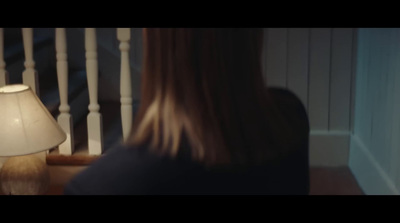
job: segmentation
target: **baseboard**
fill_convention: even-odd
[[[348,166],[349,151],[350,145],[350,132],[346,131],[310,131],[309,157],[310,161],[310,166],[315,167],[331,167]]]
[[[361,140],[356,135],[352,135],[350,145],[349,167],[353,173],[358,183],[365,194],[370,195],[399,195],[399,192],[390,178],[375,159]]]

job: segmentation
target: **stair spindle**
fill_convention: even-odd
[[[89,107],[89,113],[87,117],[88,140],[89,154],[92,155],[101,155],[103,151],[103,134],[102,117],[100,113],[99,114],[100,107],[98,103],[98,72],[97,49],[96,32],[95,28],[85,28],[85,39],[86,61],[86,65],[88,86],[90,103],[88,109]]]
[[[121,100],[120,98],[121,106],[121,118],[122,122],[123,138],[124,142],[126,142],[129,136],[131,130],[133,117],[132,100],[131,74],[130,67],[129,59],[129,55],[130,43],[129,42],[131,38],[130,28],[117,28],[117,37],[120,42],[119,48],[121,52],[121,59],[120,90]]]
[[[36,70],[35,69],[35,63],[33,57],[33,29],[31,28],[22,28],[23,41],[25,56],[25,61],[24,63],[25,69],[23,72],[23,83],[26,85],[30,86],[35,93],[39,96],[39,89],[38,74]]]
[[[58,146],[60,154],[65,155],[71,155],[74,151],[74,141],[73,122],[73,118],[70,113],[70,107],[68,103],[68,72],[67,49],[66,32],[65,28],[56,28],[55,33],[56,50],[57,66],[57,74],[59,90],[60,98],[60,104],[59,108],[60,114],[57,119],[58,123],[67,135],[67,139],[63,143]]]
[[[4,60],[4,35],[3,28],[0,28],[0,87],[7,85],[9,82],[9,78],[8,73],[5,68],[6,66],[6,64]]]

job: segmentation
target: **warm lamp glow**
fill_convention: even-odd
[[[0,156],[14,156],[32,154],[51,149],[66,140],[66,135],[61,128],[36,95],[27,85],[9,85],[0,88]]]
[[[49,184],[49,172],[46,164],[37,157],[29,154],[33,154],[53,148],[66,140],[66,135],[47,109],[29,86],[23,85],[9,85],[0,88],[0,156],[13,156],[4,163],[0,172],[0,185],[3,193],[13,195],[26,195],[43,194],[48,190]]]
[[[0,88],[0,93],[14,93],[26,90],[30,89],[29,88],[29,86],[23,85],[10,85],[6,86]]]

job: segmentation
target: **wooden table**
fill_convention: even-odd
[[[63,195],[63,187],[61,186],[50,186],[50,187],[47,193],[43,195]],[[0,189],[0,195],[4,195],[4,194]]]

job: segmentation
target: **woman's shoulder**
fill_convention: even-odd
[[[281,114],[285,115],[285,118],[289,120],[304,131],[308,133],[309,131],[309,121],[307,111],[305,106],[297,95],[293,92],[288,89],[284,88],[275,87],[271,87],[267,89],[270,96],[272,100],[279,110]]]
[[[287,106],[298,107],[304,110],[305,110],[305,108],[303,104],[299,98],[295,93],[290,90],[286,88],[276,87],[270,87],[266,89],[270,95],[275,102],[280,106]]]
[[[146,145],[141,146],[120,146],[109,150],[100,158],[74,177],[65,187],[64,193],[68,195],[81,194],[94,194],[98,195],[105,194],[147,194],[151,189],[147,185],[158,185],[160,182],[165,181],[177,172],[176,162],[167,156],[162,156],[156,155],[150,152]]]

